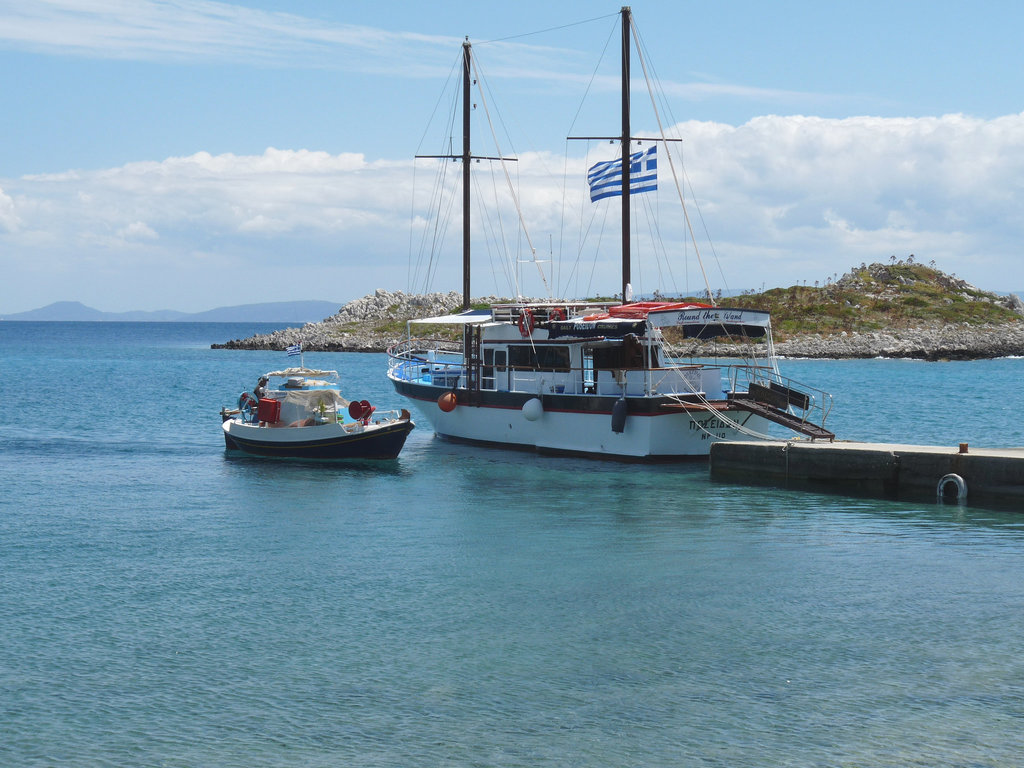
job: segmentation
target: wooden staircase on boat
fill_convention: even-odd
[[[807,436],[814,440],[818,439],[832,441],[836,438],[834,433],[785,409],[790,405],[806,410],[810,403],[810,398],[804,393],[773,383],[768,386],[755,383],[749,384],[748,393],[736,395],[730,399],[734,406],[758,415],[768,420],[781,425],[793,431]]]

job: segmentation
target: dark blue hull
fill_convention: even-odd
[[[409,434],[414,427],[413,421],[405,420],[370,431],[333,437],[329,439],[301,441],[266,441],[225,434],[227,448],[244,452],[251,455],[265,457],[333,460],[356,459],[394,459],[399,455]]]

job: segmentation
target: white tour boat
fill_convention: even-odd
[[[622,208],[622,303],[557,302],[498,304],[487,310],[469,310],[469,175],[471,164],[468,130],[471,45],[463,45],[463,155],[454,156],[463,162],[463,313],[412,321],[407,338],[389,350],[389,377],[397,393],[411,399],[443,438],[561,453],[648,460],[706,457],[714,441],[768,437],[774,423],[813,439],[831,439],[835,436],[823,426],[832,402],[829,395],[781,376],[773,350],[770,319],[766,312],[693,302],[629,302],[630,241],[629,202],[642,159],[633,153],[629,122],[629,63],[631,16],[629,7],[622,8],[622,109],[621,160],[601,165],[620,177]],[[668,341],[691,346],[713,339],[727,359],[715,363],[702,356],[685,359]],[[428,325],[438,336],[419,339],[413,331]]]

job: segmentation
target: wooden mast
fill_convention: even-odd
[[[463,172],[462,176],[463,194],[463,311],[470,309],[471,280],[470,275],[470,202],[471,193],[470,184],[471,163],[470,134],[470,120],[471,104],[470,93],[471,45],[467,38],[463,45],[463,151],[462,156]]]
[[[631,169],[630,157],[631,139],[630,112],[630,51],[631,7],[624,5],[621,9],[622,25],[621,48],[621,89],[622,109],[621,124],[622,183],[621,207],[622,229],[621,237],[622,241],[622,300],[624,304],[629,302],[630,266],[631,259],[630,230],[631,217],[630,210],[630,191]]]
[[[470,90],[473,84],[471,76],[472,61],[471,44],[467,36],[463,45],[463,145],[461,154],[437,155],[416,155],[415,158],[461,160],[463,164],[462,182],[463,204],[463,310],[470,309],[471,285],[471,244],[470,240],[471,218],[470,202],[471,198],[471,161],[476,160],[516,161],[516,158],[481,156],[472,156],[470,135],[471,123],[470,118],[473,107]]]
[[[461,155],[417,155],[423,158],[445,158],[462,161],[463,248],[463,311],[469,310],[471,305],[471,163],[475,159],[516,161],[516,158],[481,156],[474,157],[471,150],[471,114],[474,107],[471,98],[471,90],[473,83],[471,75],[472,63],[472,46],[467,35],[463,44],[462,111],[463,144]]]

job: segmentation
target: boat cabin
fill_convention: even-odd
[[[697,396],[708,401],[725,399],[729,367],[703,364],[680,365],[667,357],[661,326],[680,325],[688,337],[706,338],[738,333],[755,338],[768,334],[768,313],[721,309],[700,304],[655,302],[627,305],[547,303],[495,305],[488,313],[466,313],[442,319],[463,324],[463,340],[449,350],[437,345],[424,345],[422,356],[397,374],[399,378],[455,389],[520,393],[642,397],[664,395]],[[432,325],[443,318],[430,318],[419,322]]]

